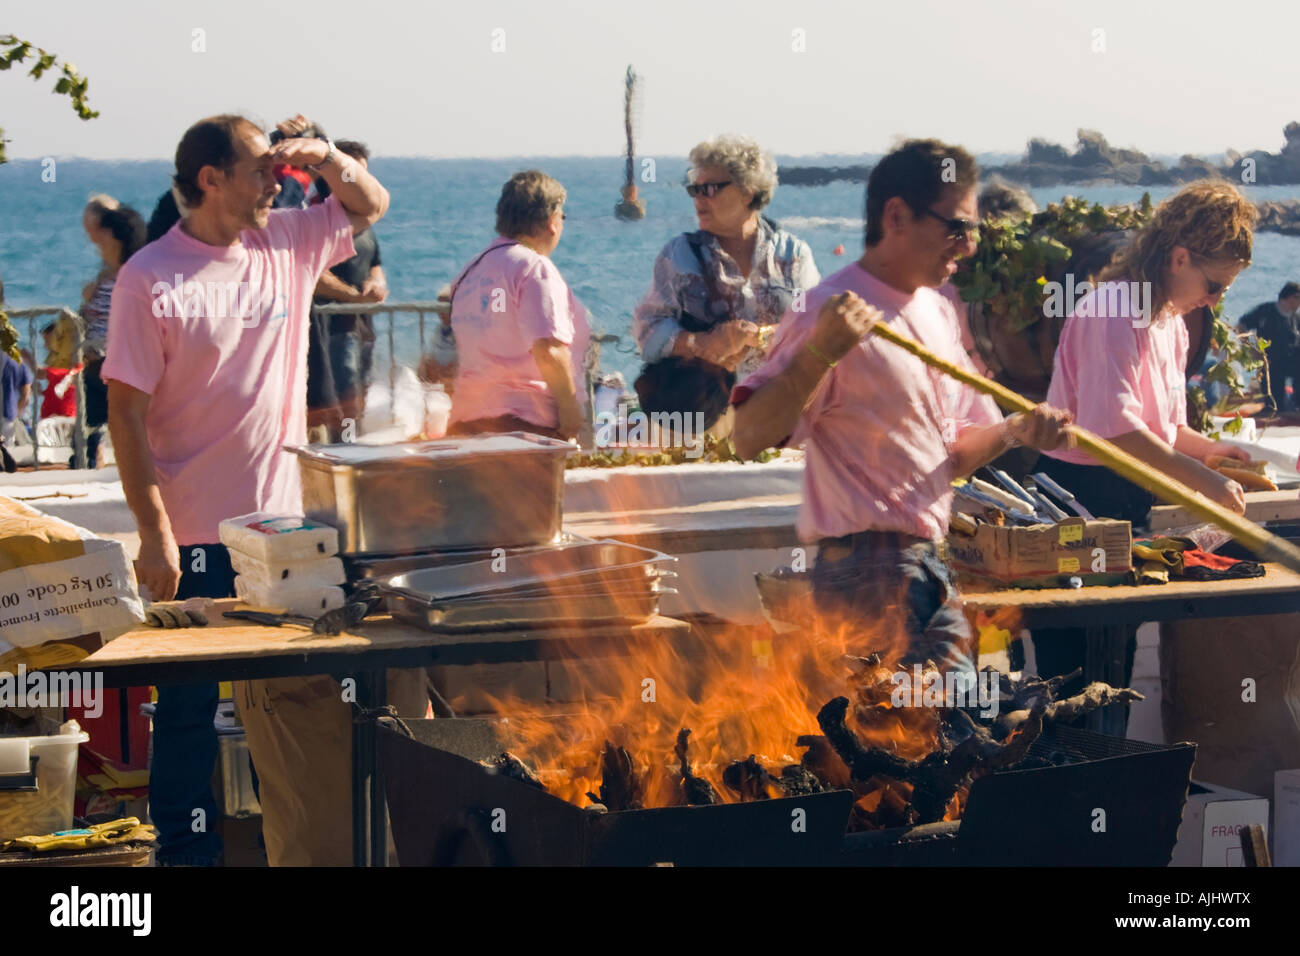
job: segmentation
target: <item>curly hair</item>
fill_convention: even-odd
[[[717,166],[726,169],[733,182],[740,188],[753,194],[750,209],[759,210],[769,204],[778,184],[777,166],[771,154],[763,150],[756,141],[749,137],[734,135],[721,135],[696,145],[690,152],[689,160],[693,167]]]
[[[1232,183],[1216,180],[1201,180],[1188,185],[1158,205],[1150,222],[1142,228],[1128,245],[1116,252],[1110,263],[1099,275],[1098,281],[1117,279],[1151,283],[1151,315],[1157,315],[1170,300],[1165,273],[1175,248],[1182,247],[1199,261],[1249,266],[1252,257],[1253,231],[1259,211]]]

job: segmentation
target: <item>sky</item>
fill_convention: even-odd
[[[333,136],[365,140],[378,155],[453,157],[616,155],[622,151],[622,76],[629,63],[645,78],[638,153],[675,156],[716,132],[742,132],[781,155],[880,153],[905,136],[937,136],[979,152],[1020,152],[1031,136],[1073,145],[1078,127],[1098,128],[1112,143],[1158,154],[1221,156],[1228,148],[1278,150],[1284,124],[1300,118],[1300,4],[1271,0],[1226,7],[1217,0],[990,0],[960,3],[949,0],[785,0],[431,0],[322,0],[290,5],[267,0],[65,0],[44,4],[9,1],[0,8],[0,35],[10,31],[72,62],[90,79],[89,101],[102,116],[83,123],[47,77],[36,83],[15,69],[0,74],[0,118],[11,158],[78,156],[99,159],[169,158],[186,126],[207,114],[239,110],[269,124],[299,111],[319,121]]]

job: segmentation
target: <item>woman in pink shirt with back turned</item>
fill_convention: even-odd
[[[1207,438],[1186,425],[1186,383],[1189,337],[1182,315],[1217,303],[1239,272],[1250,264],[1256,209],[1229,183],[1204,181],[1189,185],[1157,207],[1153,219],[1100,275],[1098,286],[1076,304],[1063,329],[1056,355],[1047,402],[1072,411],[1077,423],[1233,511],[1245,513],[1242,486],[1205,466],[1204,459],[1213,454],[1248,460],[1243,450]],[[1063,448],[1046,452],[1038,464],[1095,514],[1145,524],[1154,496],[1077,451]]]
[[[504,186],[497,206],[497,238],[463,270],[451,289],[451,321],[459,356],[459,368],[448,434],[461,435],[523,431],[568,439],[577,435],[583,423],[584,371],[589,329],[589,317],[549,258],[563,234],[565,190],[555,179],[535,170],[515,174]]]

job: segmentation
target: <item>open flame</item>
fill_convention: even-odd
[[[522,758],[549,792],[582,807],[603,801],[601,785],[609,782],[609,764],[624,761],[636,804],[646,808],[685,805],[691,786],[711,788],[720,803],[787,795],[775,781],[786,767],[804,766],[826,788],[852,787],[859,794],[854,827],[906,825],[912,785],[881,776],[866,782],[850,781],[849,769],[822,738],[817,712],[831,699],[845,695],[851,702],[845,722],[867,747],[881,748],[908,762],[922,759],[937,747],[942,712],[932,707],[896,707],[891,704],[892,679],[904,650],[902,622],[887,612],[871,624],[843,625],[819,619],[786,634],[767,628],[724,626],[682,642],[630,638],[624,657],[602,660],[602,684],[613,696],[592,696],[578,704],[559,705],[513,697],[494,699],[492,708],[509,719],[512,752]],[[964,789],[950,800],[944,819],[959,817]]]

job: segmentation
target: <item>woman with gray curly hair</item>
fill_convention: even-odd
[[[635,311],[632,328],[647,366],[636,385],[644,412],[703,412],[707,428],[725,411],[737,371],[748,373],[761,358],[766,335],[795,302],[798,294],[821,281],[809,246],[760,213],[770,201],[778,183],[775,160],[752,139],[740,136],[720,136],[699,144],[691,152],[686,189],[693,199],[700,230],[673,237],[656,259],[652,286]]]

